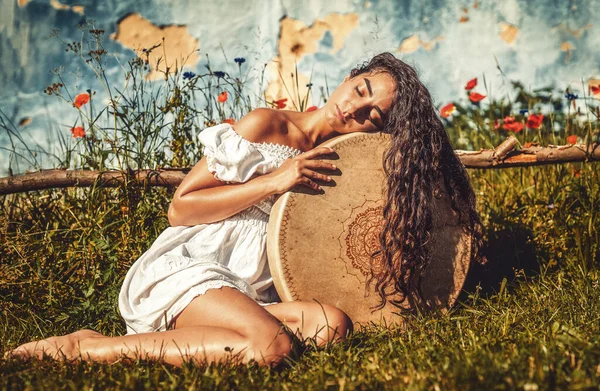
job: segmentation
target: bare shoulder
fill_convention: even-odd
[[[241,136],[251,142],[280,142],[283,134],[287,134],[288,121],[279,111],[267,108],[260,108],[252,111],[245,116],[240,120],[234,124],[235,131]]]

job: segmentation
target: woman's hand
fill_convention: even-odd
[[[336,170],[336,166],[328,162],[320,160],[312,160],[321,155],[331,154],[335,151],[328,147],[318,147],[286,160],[279,168],[264,176],[270,178],[275,187],[275,194],[281,194],[286,192],[297,185],[304,185],[316,191],[320,191],[321,187],[313,180],[321,180],[327,182],[333,180],[328,176],[314,171],[315,169]]]

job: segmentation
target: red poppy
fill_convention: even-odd
[[[500,123],[497,118],[496,120],[495,118],[494,123],[494,129],[496,130],[500,128]]]
[[[477,84],[477,78],[475,78],[467,82],[467,84],[465,86],[465,90],[470,90],[474,88]]]
[[[224,91],[220,93],[217,98],[218,102],[223,103],[227,101],[228,97],[228,93],[225,91]]]
[[[287,98],[283,98],[275,101],[274,102],[277,107],[277,109],[282,109],[286,107]]]
[[[506,130],[512,131],[517,133],[522,131],[524,127],[524,124],[521,122],[514,122],[516,123],[509,124],[505,124],[501,127]]]
[[[579,178],[581,175],[581,169],[572,169],[572,174],[575,178]]]
[[[85,131],[83,127],[79,126],[78,126],[70,129],[73,137],[76,138],[80,138],[85,137]]]
[[[525,125],[521,122],[516,122],[514,117],[512,116],[508,116],[504,118],[502,128],[506,130],[515,132],[517,133],[523,130],[524,126]]]
[[[469,98],[473,103],[477,103],[486,98],[486,96],[478,93],[476,92],[472,92],[469,94]]]
[[[449,103],[441,108],[440,111],[440,115],[445,118],[449,117],[456,109],[454,104],[453,103]]]
[[[90,99],[90,95],[87,93],[81,93],[76,96],[74,101],[73,104],[74,107],[79,108],[84,105],[88,103]]]
[[[312,106],[308,108],[307,107],[306,112],[310,112],[318,110],[318,107],[316,106]]]
[[[593,95],[597,95],[600,94],[600,84],[595,86],[590,86],[590,90]]]
[[[229,125],[234,125],[235,121],[233,118],[227,118],[229,119],[225,119],[224,118],[223,123],[231,124]]]
[[[527,128],[533,129],[537,129],[541,126],[544,116],[545,115],[540,114],[538,115],[534,114],[530,114],[527,120],[526,124]]]
[[[567,136],[566,141],[570,144],[576,144],[577,142],[577,136],[575,135],[569,135],[571,136]]]

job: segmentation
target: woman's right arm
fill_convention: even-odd
[[[328,176],[315,172],[314,169],[328,169],[335,170],[335,166],[327,162],[313,159],[321,155],[331,153],[331,149],[324,147],[318,147],[287,160],[277,169],[268,174],[256,176],[244,183],[226,184],[216,178],[209,172],[205,157],[201,159],[186,176],[178,188],[170,205],[168,213],[169,222],[173,226],[205,224],[225,219],[245,209],[274,194],[281,194],[300,184],[310,187],[316,191],[320,190],[314,179],[329,181]]]
[[[233,184],[227,184],[215,178],[208,170],[206,158],[202,158],[193,168],[184,179],[176,191],[168,211],[169,222],[172,226],[205,224],[220,220],[230,216],[272,194],[272,189],[267,182],[250,180],[245,183]]]
[[[176,191],[168,212],[169,221],[172,226],[205,224],[225,219],[247,208],[272,195],[284,193],[300,183],[317,191],[321,188],[312,179],[328,180],[326,176],[312,170],[317,169],[331,169],[332,164],[319,160],[312,160],[320,155],[333,152],[329,148],[319,147],[286,160],[280,167],[268,174],[256,176],[243,183],[227,184],[215,178],[208,168],[206,158],[202,158],[193,168],[184,179]],[[257,109],[247,115],[235,124],[235,131],[242,137],[252,142],[279,142],[277,128],[282,126],[276,111],[265,109]]]

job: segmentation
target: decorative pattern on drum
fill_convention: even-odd
[[[371,270],[374,275],[379,275],[384,271],[381,262],[381,258],[378,254],[373,260],[373,264],[371,266],[371,254],[380,249],[379,236],[381,228],[383,209],[382,205],[377,207],[370,207],[357,214],[356,218],[348,225],[347,232],[345,237],[346,247],[346,254],[352,265],[362,273],[366,278],[371,274]]]
[[[378,255],[373,261],[373,267],[371,264],[370,255],[380,248],[379,237],[382,228],[383,216],[383,200],[365,200],[362,205],[352,208],[349,214],[341,223],[342,225],[338,239],[340,251],[337,260],[345,263],[347,273],[356,277],[361,283],[365,283],[371,272],[371,266],[375,277],[383,272],[383,268]]]

